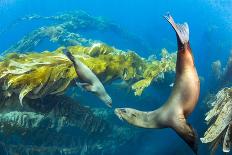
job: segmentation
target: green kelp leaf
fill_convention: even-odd
[[[213,146],[211,149],[212,153],[216,150],[216,146],[219,144],[223,144],[223,151],[225,152],[229,152],[231,147],[232,140],[231,135],[232,114],[232,88],[224,88],[218,92],[214,98],[214,96],[210,98],[208,103],[212,108],[207,114],[206,119],[210,125],[208,129],[205,133],[203,138],[200,140],[204,143],[209,143]]]
[[[228,152],[226,153],[230,152],[230,149],[232,141],[232,124],[230,124],[227,129],[223,143],[223,152]]]
[[[137,82],[132,85],[132,90],[136,91],[134,92],[135,96],[141,96],[142,93],[145,88],[146,88],[151,84],[152,80],[153,79],[145,79],[141,80]]]
[[[23,99],[28,93],[32,91],[34,87],[31,85],[27,86],[25,86],[21,91],[19,95],[20,104],[23,106]]]
[[[218,115],[217,119],[216,120],[206,132],[204,135],[204,138],[201,139],[203,143],[207,143],[211,142],[217,138],[225,129],[230,123],[232,119],[232,111],[231,106],[232,108],[232,102],[227,102],[227,104],[225,104],[225,105],[221,110],[221,111]],[[229,109],[230,107],[230,111]]]

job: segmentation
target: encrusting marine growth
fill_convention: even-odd
[[[126,127],[122,127],[116,124],[109,122],[115,115],[107,109],[103,108],[91,109],[80,104],[80,103],[73,99],[64,95],[60,96],[49,95],[42,99],[31,100],[29,99],[24,101],[24,108],[21,107],[16,97],[8,99],[12,101],[5,102],[4,104],[0,104],[1,108],[0,109],[0,154],[3,155],[7,154],[34,155],[42,155],[46,154],[53,155],[60,155],[83,154],[87,155],[96,154],[110,154],[118,151],[116,146],[120,147],[129,143],[136,135],[136,131]]]
[[[144,49],[147,51],[151,51],[150,47],[141,39],[130,33],[124,30],[119,26],[104,19],[105,18],[92,16],[83,11],[77,11],[73,12],[62,13],[55,16],[48,16],[32,15],[21,18],[17,20],[11,24],[7,26],[7,28],[0,31],[0,35],[1,35],[21,22],[38,21],[36,20],[43,21],[49,21],[49,25],[45,22],[42,27],[38,28],[27,34],[20,40],[15,44],[14,44],[8,49],[3,53],[16,52],[29,52],[34,50],[40,46],[45,41],[52,44],[52,47],[67,46],[74,46],[76,45],[89,46],[96,42],[94,40],[100,40],[107,43],[111,43],[110,39],[95,38],[90,38],[84,33],[89,32],[91,33],[96,32],[105,33],[109,32],[112,33],[119,38],[126,44],[131,44],[139,50]],[[126,47],[129,48],[130,46]]]
[[[218,92],[215,97],[208,102],[209,106],[213,107],[212,108],[206,115],[205,119],[209,125],[208,129],[205,133],[203,138],[200,139],[204,143],[210,143],[212,147],[212,153],[216,150],[217,146],[221,143],[223,147],[223,152],[230,152],[230,149],[232,145],[232,88],[224,88]]]
[[[68,86],[73,85],[72,81],[78,77],[71,62],[69,60],[62,52],[62,47],[52,52],[46,51],[39,53],[29,53],[25,54],[13,53],[6,55],[0,63],[0,82],[2,86],[0,94],[4,94],[5,97],[10,97],[13,93],[18,94],[21,104],[23,104],[23,99],[25,96],[31,99],[41,98],[42,97],[50,94],[55,95],[63,94],[68,87]],[[141,95],[142,92],[157,76],[166,72],[174,71],[175,69],[176,54],[170,54],[165,50],[162,51],[162,57],[160,61],[156,59],[149,61],[141,57],[134,52],[128,50],[127,52],[116,49],[105,44],[97,43],[89,47],[79,46],[74,46],[68,47],[68,50],[76,57],[91,69],[103,83],[110,82],[114,80],[119,79],[129,82],[133,81],[132,89],[135,90],[135,95]]]

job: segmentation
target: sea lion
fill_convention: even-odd
[[[81,81],[76,84],[80,86],[83,88],[87,91],[93,93],[101,99],[107,106],[111,107],[112,105],[112,100],[111,98],[106,91],[103,85],[97,77],[86,65],[82,63],[79,59],[75,58],[74,57],[68,50],[69,49],[65,49],[67,48],[63,49],[64,54],[68,57],[71,62],[72,60],[73,65],[78,76],[78,80]]]
[[[189,28],[187,23],[181,24],[176,24],[171,16],[168,15],[164,17],[171,25],[176,32],[178,48],[176,67],[176,73],[175,82],[170,96],[164,105],[156,110],[148,112],[139,111],[135,109],[129,108],[116,108],[115,113],[120,119],[124,120],[133,125],[138,127],[149,128],[170,128],[174,129],[181,138],[190,146],[193,151],[197,154],[197,144],[196,140],[197,136],[193,128],[186,121],[187,116],[193,111],[198,99],[200,91],[200,83],[196,69],[194,65],[194,61],[192,53],[189,42]]]

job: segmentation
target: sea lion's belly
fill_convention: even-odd
[[[175,90],[179,97],[179,103],[183,110],[184,115],[186,116],[192,112],[196,105],[198,100],[200,88],[200,84],[198,76],[195,68],[192,68],[192,69],[184,71],[176,80],[176,86]]]

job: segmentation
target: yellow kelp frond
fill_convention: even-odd
[[[133,93],[137,96],[140,96],[145,88],[147,88],[151,83],[153,79],[151,78],[146,78],[148,79],[143,79],[139,81],[132,85],[132,89],[136,91]]]
[[[212,108],[206,115],[205,121],[206,120],[209,125],[209,123],[211,124],[207,131],[205,132],[204,137],[200,140],[204,143],[212,143],[217,144],[222,143],[223,145],[223,151],[225,152],[229,152],[232,145],[232,140],[231,136],[232,136],[231,130],[232,120],[232,88],[225,88],[220,91],[217,94],[213,102],[209,103],[212,107]]]
[[[59,90],[61,88],[57,88],[57,83],[59,83],[58,87],[62,87],[64,84],[67,88],[67,84],[76,76],[74,69],[71,68],[72,64],[64,55],[59,53],[53,52],[44,52],[42,53],[15,54],[17,53],[7,55],[0,65],[1,71],[0,75],[2,84],[6,90],[11,93],[15,93],[19,94],[19,98],[22,104],[22,100],[26,95],[30,96],[34,96],[31,98],[37,98],[55,91]],[[63,79],[70,79],[63,82],[58,82]],[[50,89],[47,89],[48,86],[52,86],[51,87]]]
[[[134,52],[130,51],[125,52],[112,47],[106,45],[106,44],[105,44],[98,43],[94,44],[90,47],[77,46],[73,46],[68,48],[72,54],[81,60],[96,74],[101,78],[103,82],[107,82],[118,78],[122,79],[126,81],[133,79],[136,79],[143,78],[143,72],[146,67],[147,67],[148,63],[144,58],[142,58]]]
[[[145,88],[149,86],[153,80],[159,76],[160,75],[166,72],[175,71],[176,54],[169,54],[167,50],[166,49],[162,49],[161,56],[161,61],[155,60],[154,59],[151,63],[147,63],[146,69],[144,70],[143,77],[144,79],[141,80],[137,82],[133,85],[132,84],[132,89],[135,90],[135,95],[140,96]]]
[[[25,96],[31,98],[39,98],[51,94],[61,94],[66,90],[73,80],[79,77],[77,76],[71,61],[62,53],[63,46],[52,52],[47,51],[40,53],[35,53],[19,54],[15,53],[9,54],[0,62],[0,82],[4,91],[9,92],[9,94],[15,93],[18,94],[21,102]],[[138,82],[131,87],[136,91],[135,95],[141,95],[144,88],[148,87],[153,80],[162,73],[166,72],[173,71],[175,67],[175,55],[169,54],[164,50],[161,60],[155,59],[151,61],[141,57],[133,51],[129,51],[125,52],[109,46],[105,44],[97,43],[89,47],[79,46],[74,46],[68,47],[69,51],[77,58],[89,67],[99,78],[103,82],[111,82],[116,79],[120,79],[126,82]]]

